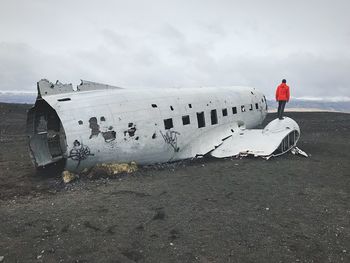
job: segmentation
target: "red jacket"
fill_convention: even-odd
[[[282,83],[277,87],[276,92],[276,100],[279,101],[289,101],[290,97],[290,95],[289,86],[284,83]]]

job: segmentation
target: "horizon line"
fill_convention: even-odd
[[[300,96],[302,97],[292,97],[291,100],[301,100],[306,101],[325,102],[350,102],[350,97],[344,96],[336,96],[332,97],[328,96],[322,97]],[[38,93],[33,91],[19,90],[11,90],[13,91],[7,90],[0,90],[0,94],[17,95],[22,95],[20,94],[27,95],[31,95],[36,96],[37,94]],[[271,98],[267,97],[267,100],[273,100],[275,99]]]

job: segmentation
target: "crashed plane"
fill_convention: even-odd
[[[83,80],[74,90],[72,84],[52,83],[45,79],[37,82],[38,94],[34,107],[29,110],[27,118],[27,132],[30,152],[33,162],[37,168],[43,167],[61,161],[65,162],[65,169],[75,172],[91,167],[99,163],[134,161],[139,164],[161,163],[202,156],[207,154],[219,158],[249,154],[256,156],[269,157],[283,154],[295,147],[300,135],[299,125],[290,118],[286,117],[282,120],[276,119],[271,122],[263,129],[256,129],[265,119],[267,112],[266,96],[254,88],[243,87],[199,88],[178,89],[174,88],[162,89],[127,89]]]

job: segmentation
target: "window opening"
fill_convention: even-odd
[[[170,119],[164,119],[164,123],[165,129],[169,129],[173,128],[173,122],[172,118],[168,118]]]
[[[227,110],[227,108],[223,109],[222,110],[222,114],[223,116],[227,116],[228,115]]]
[[[237,107],[232,107],[232,112],[233,114],[237,114]]]
[[[197,112],[197,114],[198,128],[206,127],[205,126],[205,119],[204,112]]]
[[[213,110],[211,110],[211,124],[214,125],[218,123],[217,112],[217,110],[215,109]]]
[[[68,98],[61,98],[63,99],[59,99],[56,101],[62,102],[66,101],[70,101],[72,99]]]
[[[185,115],[187,116],[182,116],[182,119],[183,125],[187,125],[190,124],[190,119],[189,115]]]

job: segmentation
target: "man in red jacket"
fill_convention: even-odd
[[[283,119],[283,115],[285,106],[288,101],[289,103],[290,95],[289,87],[286,83],[286,81],[287,80],[283,79],[281,84],[277,87],[276,92],[276,102],[277,100],[279,104],[278,107],[278,117],[280,120]]]

